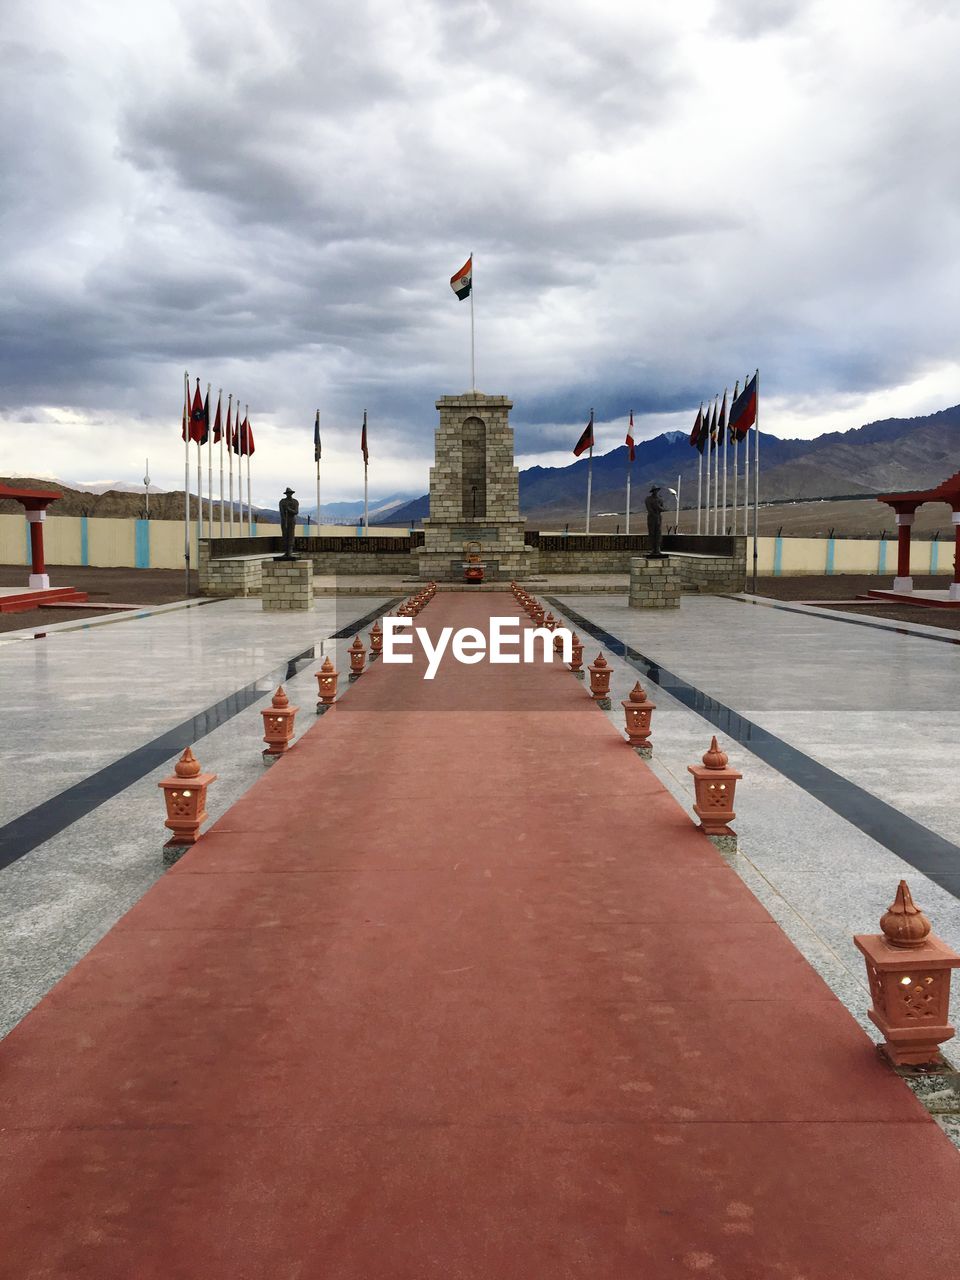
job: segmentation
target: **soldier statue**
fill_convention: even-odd
[[[661,548],[661,517],[665,507],[659,496],[659,486],[653,485],[645,501],[647,513],[647,523],[650,546],[647,554],[649,558],[665,558]]]
[[[288,561],[299,559],[293,552],[293,543],[295,532],[297,515],[299,511],[299,503],[292,495],[296,492],[288,486],[285,491],[285,496],[279,501],[279,508],[283,549],[282,555],[275,558]]]

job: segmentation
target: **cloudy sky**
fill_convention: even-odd
[[[322,411],[326,495],[355,498],[363,486],[358,424],[369,409],[372,492],[423,492],[432,455],[436,395],[469,387],[469,303],[456,301],[447,279],[475,251],[478,387],[512,396],[519,459],[563,465],[592,405],[601,449],[621,443],[629,408],[643,437],[690,424],[699,402],[760,366],[763,429],[797,437],[960,402],[960,154],[956,134],[960,12],[952,0],[606,0],[403,0],[192,0],[5,0],[0,59],[3,253],[0,257],[0,471],[75,480],[140,479],[145,456],[160,487],[183,485],[179,423],[184,369],[248,403],[257,439],[253,498],[269,502],[286,483],[311,494],[313,411]]]

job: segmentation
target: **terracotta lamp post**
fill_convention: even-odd
[[[339,674],[328,655],[324,660],[319,671],[315,672],[318,683],[318,693],[317,714],[322,715],[336,700],[338,678]]]
[[[585,676],[582,667],[583,651],[584,645],[575,631],[572,638],[570,669],[575,675],[577,679],[584,680]]]
[[[289,704],[289,700],[281,684],[274,694],[270,708],[261,711],[264,724],[264,733],[263,740],[268,744],[267,748],[262,754],[265,762],[270,763],[274,759],[288,751],[293,737],[295,717],[299,708]]]
[[[657,705],[647,699],[647,694],[638,681],[630,693],[628,699],[621,702],[625,713],[625,727],[629,743],[635,748],[642,757],[647,758],[652,757],[652,748],[650,740],[652,713]]]
[[[370,642],[370,660],[372,664],[380,655],[382,651],[382,630],[379,620],[376,620],[369,634]]]
[[[358,634],[349,650],[349,654],[351,669],[348,679],[352,682],[360,678],[364,670],[365,665],[366,653],[363,644]]]
[[[855,935],[854,942],[865,958],[872,1002],[868,1015],[884,1036],[882,1050],[894,1065],[916,1067],[940,1065],[942,1061],[938,1046],[956,1034],[948,1023],[951,970],[960,966],[960,956],[931,933],[931,923],[913,901],[906,882],[901,880],[893,903],[880,921],[881,935]]]
[[[713,735],[710,747],[703,757],[701,765],[688,765],[688,771],[694,776],[695,790],[694,811],[700,819],[700,829],[722,848],[726,847],[726,842],[736,840],[736,835],[729,825],[735,818],[734,805],[736,782],[742,778],[742,774],[728,767],[728,755],[718,747],[717,737]]]
[[[601,652],[599,652],[593,664],[589,664],[588,669],[590,673],[590,696],[595,700],[595,705],[604,710],[609,710],[611,706],[609,691],[612,670]]]
[[[176,764],[173,775],[164,779],[157,784],[164,794],[167,818],[164,824],[172,833],[171,838],[164,847],[166,857],[182,847],[193,845],[197,841],[200,827],[208,816],[205,807],[208,786],[216,780],[217,774],[203,773],[190,747],[186,747]]]

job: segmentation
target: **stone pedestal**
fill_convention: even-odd
[[[435,403],[441,417],[435,438],[435,463],[430,472],[430,516],[424,520],[424,544],[418,555],[418,573],[421,580],[461,581],[466,557],[478,547],[486,581],[528,577],[536,571],[538,556],[524,542],[525,522],[519,515],[518,470],[513,461],[513,433],[508,421],[512,404],[507,397],[471,392],[461,396],[443,396]]]
[[[630,560],[630,577],[628,603],[631,608],[679,608],[681,589],[681,569],[667,557],[660,559],[637,557]]]
[[[261,602],[263,611],[298,610],[310,610],[313,605],[313,569],[311,560],[286,561],[280,560],[265,560],[262,564]]]

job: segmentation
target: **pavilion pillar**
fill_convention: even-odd
[[[948,595],[950,600],[960,600],[960,509],[954,509],[952,513],[952,519],[955,531],[955,543],[954,572]]]
[[[898,511],[896,515],[896,520],[898,528],[898,558],[897,575],[894,580],[892,590],[899,592],[913,592],[913,582],[910,572],[910,557],[911,527],[915,518],[915,513]]]
[[[50,581],[45,569],[43,541],[43,525],[46,515],[45,509],[27,509],[26,515],[30,530],[31,558],[31,573],[29,577],[29,588],[33,590],[49,589]]]

